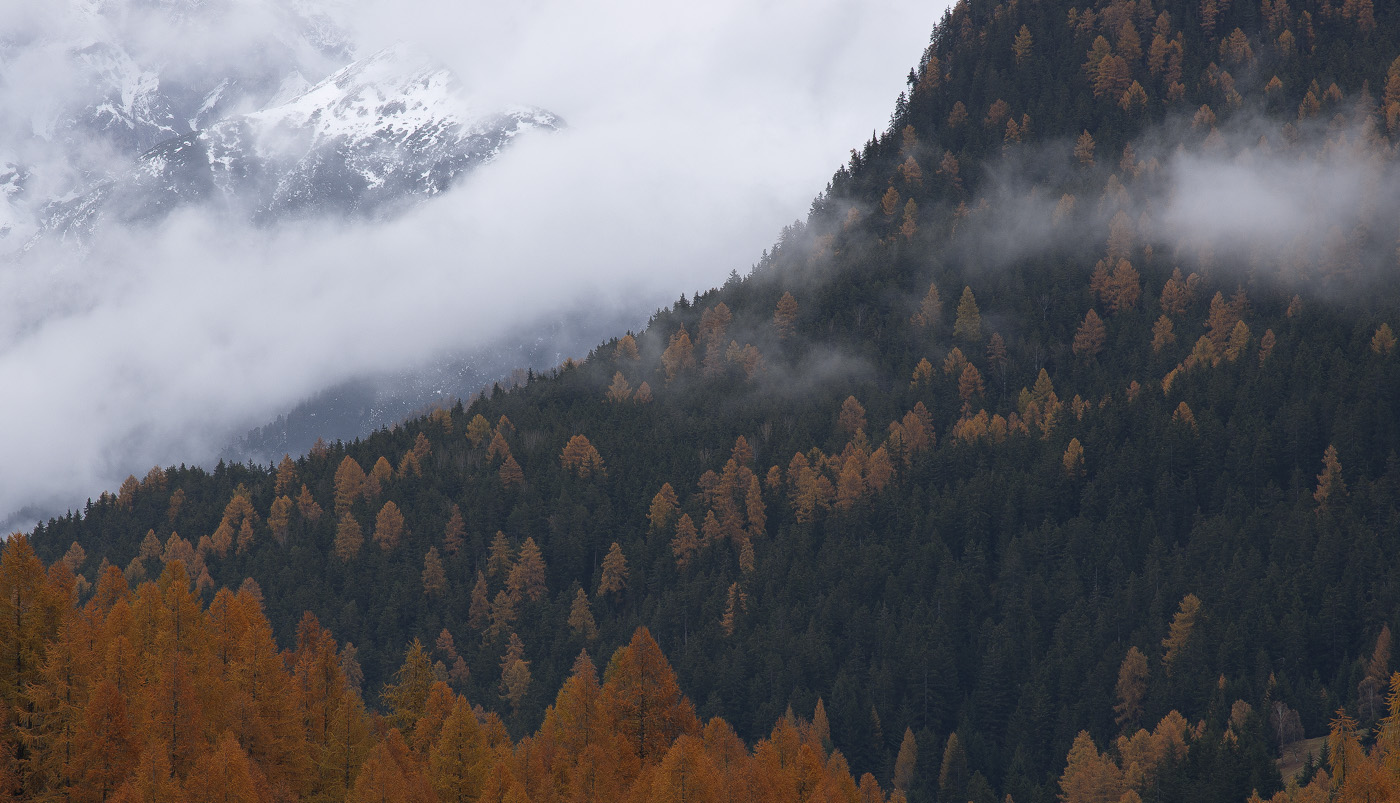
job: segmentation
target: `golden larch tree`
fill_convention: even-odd
[[[892,217],[900,207],[900,193],[892,186],[888,187],[881,200],[881,209],[886,217]]]
[[[456,503],[450,503],[449,508],[449,517],[444,529],[444,536],[443,543],[445,552],[449,555],[455,555],[462,549],[465,543],[466,530],[465,521],[460,509]]]
[[[1143,109],[1147,104],[1149,99],[1145,90],[1139,82],[1134,80],[1128,88],[1124,90],[1119,99],[1118,104],[1123,111],[1131,113]]]
[[[567,443],[561,453],[560,457],[563,468],[581,479],[587,479],[591,477],[606,478],[607,474],[601,456],[585,436],[581,435],[574,435]]]
[[[1106,327],[1102,320],[1093,309],[1090,309],[1077,331],[1072,344],[1072,350],[1074,354],[1085,357],[1094,357],[1103,350],[1106,337]]]
[[[1394,350],[1397,342],[1396,337],[1388,323],[1382,323],[1375,332],[1371,341],[1371,348],[1374,353],[1381,356],[1389,356]]]
[[[373,537],[382,550],[386,552],[393,550],[400,542],[405,534],[405,521],[402,513],[396,504],[392,501],[387,501],[377,515]]]
[[[406,649],[404,661],[384,690],[382,696],[389,709],[389,721],[395,727],[403,731],[410,731],[425,711],[433,686],[436,681],[430,656],[419,639],[415,638]]]
[[[922,186],[922,170],[917,162],[912,155],[906,157],[904,161],[899,165],[898,169],[902,177],[906,183],[916,186]]]
[[[663,484],[652,500],[647,517],[649,522],[649,529],[653,532],[660,532],[669,528],[671,521],[675,514],[678,502],[677,495],[669,482]]]
[[[989,339],[985,354],[988,364],[994,371],[1004,368],[1008,362],[1008,351],[1004,340],[999,333],[994,332]]]
[[[942,313],[942,302],[936,283],[931,283],[927,292],[921,301],[919,307],[911,317],[911,324],[920,329],[930,329],[935,328],[940,324]]]
[[[1125,790],[1121,771],[1110,757],[1100,754],[1087,731],[1081,731],[1074,741],[1069,754],[1067,766],[1060,780],[1061,792],[1059,798],[1062,803],[1118,803]]]
[[[981,338],[981,316],[973,292],[970,287],[964,287],[957,309],[957,313],[953,330],[953,336],[968,342],[978,342]]]
[[[261,803],[263,797],[256,789],[253,770],[247,754],[239,744],[233,733],[226,731],[214,749],[204,754],[191,769],[185,783],[187,790],[203,790],[206,794],[216,792],[219,803]]]
[[[91,692],[79,723],[75,741],[77,746],[74,764],[79,785],[100,801],[110,799],[125,780],[134,766],[135,750],[138,735],[134,730],[125,700],[115,683],[107,679],[99,680]]]
[[[1094,155],[1095,143],[1094,139],[1086,129],[1078,138],[1074,147],[1073,152],[1074,158],[1082,165],[1086,167],[1092,167],[1094,164]]]
[[[606,397],[610,402],[619,403],[626,401],[632,396],[632,388],[621,371],[617,371],[611,383],[606,392]]]
[[[506,454],[498,470],[498,476],[503,488],[507,490],[520,487],[524,484],[524,477],[523,470],[513,454]]]
[[[1161,642],[1164,649],[1163,662],[1168,677],[1172,674],[1175,666],[1192,635],[1202,604],[1200,599],[1189,592],[1181,601],[1178,612],[1174,616],[1169,628],[1169,635]]]
[[[883,491],[894,476],[895,469],[888,450],[883,444],[873,452],[867,462],[865,481],[870,491],[877,494]]]
[[[497,429],[490,439],[487,449],[487,458],[492,461],[503,458],[511,454],[511,449],[506,439],[504,430]]]
[[[186,497],[184,490],[178,487],[171,495],[168,501],[167,518],[170,524],[174,526],[185,501]]]
[[[617,542],[613,542],[602,563],[602,570],[597,595],[601,596],[611,593],[620,593],[627,587],[628,569],[625,557],[620,546]]]
[[[1115,722],[1129,732],[1137,723],[1143,711],[1143,701],[1146,693],[1149,670],[1146,656],[1134,645],[1128,651],[1121,665],[1115,690],[1118,700],[1114,707]]]
[[[837,426],[839,430],[850,436],[854,436],[857,431],[864,430],[866,423],[865,409],[854,396],[850,396],[843,402],[837,417]]]
[[[303,518],[312,523],[316,523],[323,513],[323,510],[309,490],[307,486],[303,484],[302,488],[297,500],[298,509]]]
[[[927,385],[932,381],[933,375],[933,365],[925,358],[921,358],[911,375],[910,388],[916,388],[922,385]]]
[[[365,480],[365,475],[359,464],[351,457],[347,455],[341,462],[336,471],[334,481],[334,510],[337,517],[342,516],[363,492]]]
[[[667,381],[671,381],[683,372],[693,369],[696,364],[693,344],[683,324],[677,333],[672,336],[666,349],[661,356],[661,361],[666,374]]]
[[[1118,313],[1135,307],[1141,293],[1140,275],[1127,259],[1119,259],[1108,281],[1104,297],[1112,312]]]
[[[693,706],[681,692],[674,672],[647,629],[641,626],[628,644],[616,652],[609,665],[601,690],[601,709],[612,730],[623,737],[627,750],[644,764],[657,760],[681,734],[696,735],[701,731]]]
[[[1261,365],[1267,361],[1273,350],[1276,344],[1276,337],[1271,329],[1267,329],[1261,338],[1259,350],[1259,362]]]
[[[442,595],[446,589],[446,574],[440,556],[436,547],[432,545],[424,555],[424,565],[421,576],[424,592],[429,597]]]
[[[1392,634],[1387,624],[1383,626],[1377,637],[1371,658],[1366,662],[1366,673],[1358,685],[1358,698],[1360,713],[1364,721],[1375,721],[1386,707],[1387,694],[1390,688],[1390,659]]]
[[[620,363],[625,361],[636,362],[640,359],[638,348],[635,339],[630,332],[619,339],[614,350],[614,361]]]
[[[865,495],[866,488],[862,474],[860,462],[856,459],[847,459],[838,476],[835,505],[838,510],[847,511],[851,510]]]
[[[488,439],[492,433],[489,421],[482,414],[476,414],[469,423],[466,429],[466,436],[468,440],[474,448],[480,448]]]
[[[1251,332],[1243,320],[1236,322],[1227,340],[1224,350],[1224,358],[1229,362],[1234,362],[1241,356],[1251,339]]]
[[[1010,115],[1011,111],[1010,105],[1003,99],[998,99],[989,104],[988,111],[984,119],[984,127],[994,130],[999,129]]]
[[[962,184],[960,177],[960,165],[959,161],[951,151],[945,151],[945,153],[940,161],[937,174],[946,176],[950,186],[955,190],[961,190]]]
[[[918,208],[916,203],[912,197],[906,201],[903,212],[903,217],[900,229],[900,233],[907,239],[911,239],[917,233],[917,220]]]
[[[527,537],[522,544],[516,561],[507,578],[507,588],[513,594],[537,602],[546,595],[546,567],[541,551],[532,537]]]
[[[959,396],[963,403],[963,410],[965,414],[970,411],[973,399],[982,396],[985,391],[982,376],[976,367],[969,363],[964,366],[959,378],[958,387]]]
[[[1062,462],[1066,475],[1072,478],[1076,478],[1084,474],[1084,449],[1077,438],[1072,438],[1062,458]]]
[[[967,358],[959,347],[955,346],[948,351],[942,366],[943,373],[951,377],[955,377],[960,376],[963,370],[968,363]]]
[[[949,735],[941,762],[938,782],[940,795],[939,800],[964,800],[969,778],[966,752],[957,733],[953,732]]]
[[[1183,278],[1180,268],[1175,268],[1171,276],[1165,284],[1160,297],[1160,305],[1164,315],[1177,316],[1185,313],[1194,298],[1195,290],[1200,280],[1199,276],[1193,272],[1189,277]]]
[[[501,679],[500,686],[501,696],[511,704],[513,710],[517,713],[532,681],[532,677],[529,667],[530,662],[524,659],[524,645],[518,635],[512,632],[509,637],[507,649],[501,663]]]
[[[1235,325],[1241,318],[1241,311],[1237,305],[1227,302],[1221,292],[1217,292],[1211,300],[1207,319],[1204,325],[1208,329],[1207,336],[1218,351],[1222,349]]]
[[[274,500],[269,511],[267,522],[269,529],[279,544],[285,545],[287,539],[291,513],[294,504],[290,497],[283,495]]]
[[[476,715],[467,701],[458,695],[453,702],[453,706],[428,754],[428,780],[441,803],[475,803],[479,798],[487,770],[488,754]]]
[[[342,561],[349,561],[357,555],[363,543],[363,532],[358,522],[351,513],[347,511],[341,517],[338,523],[333,549],[334,554]]]
[[[143,560],[158,558],[162,552],[163,546],[153,529],[150,529],[140,544],[139,547],[138,557]]]
[[[1175,344],[1176,339],[1174,331],[1174,326],[1171,319],[1163,313],[1154,324],[1153,329],[1152,349],[1156,354]]]
[[[685,569],[699,547],[698,531],[691,517],[687,514],[682,514],[677,521],[675,534],[671,542],[672,553],[676,560],[678,568]]]
[[[1018,67],[1025,65],[1031,54],[1033,41],[1031,33],[1027,26],[1022,25],[1015,38],[1013,44],[1013,51],[1015,62]]]
[[[578,634],[586,640],[590,641],[597,638],[597,629],[596,622],[591,610],[585,590],[579,587],[572,602],[568,622],[569,626]]]
[[[1334,445],[1329,444],[1323,456],[1324,469],[1322,473],[1317,476],[1317,486],[1314,495],[1319,511],[1327,510],[1331,503],[1342,498],[1347,492],[1347,487],[1342,475],[1342,470],[1337,451]]]
[[[375,498],[393,478],[394,470],[386,457],[380,456],[372,467],[366,478],[366,496],[371,499]]]
[[[895,762],[893,777],[893,785],[895,789],[903,791],[909,789],[916,766],[918,750],[917,743],[911,728],[907,726]]]
[[[1160,76],[1165,68],[1169,49],[1168,39],[1161,33],[1155,33],[1148,50],[1148,63],[1149,73],[1153,76]]]
[[[255,535],[252,523],[253,519],[250,517],[245,517],[241,523],[237,540],[237,554],[243,554],[250,549],[254,541]]]
[[[725,779],[709,755],[702,740],[683,733],[672,743],[652,775],[647,800],[657,803],[719,803],[726,798]]]
[[[969,118],[969,113],[964,103],[960,100],[955,102],[950,112],[948,120],[948,127],[955,128],[965,123]]]
[[[1186,402],[1182,401],[1174,411],[1172,417],[1173,423],[1189,428],[1193,433],[1197,431],[1198,427],[1194,413]]]
[[[285,494],[294,489],[297,483],[297,474],[295,462],[285,453],[282,460],[278,466],[274,488],[274,494],[279,495]]]
[[[486,632],[487,639],[493,639],[509,631],[511,627],[518,617],[518,608],[519,598],[510,594],[506,589],[500,589],[493,599],[490,610],[490,624]]]
[[[499,577],[503,579],[509,576],[514,564],[513,550],[504,532],[498,530],[489,546],[486,573],[488,577]]]

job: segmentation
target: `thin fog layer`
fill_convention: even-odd
[[[996,266],[1046,252],[1067,253],[1092,261],[1104,256],[1108,239],[1115,228],[1133,243],[1164,249],[1184,268],[1238,271],[1240,279],[1311,287],[1330,294],[1364,292],[1369,282],[1395,276],[1400,217],[1400,173],[1388,143],[1375,136],[1375,119],[1360,107],[1349,121],[1314,121],[1285,124],[1245,113],[1207,133],[1185,120],[1172,120],[1132,142],[1131,160],[1118,153],[1098,152],[1091,168],[1071,157],[1074,142],[1060,141],[1038,146],[991,166],[986,201],[956,236],[957,253],[973,265]]]
[[[579,309],[648,311],[678,295],[717,284],[733,269],[743,273],[784,224],[800,217],[850,147],[886,125],[888,112],[942,7],[887,0],[875,3],[799,2],[701,4],[674,11],[654,4],[476,3],[363,4],[341,20],[361,53],[402,41],[451,66],[481,104],[530,103],[559,113],[570,125],[563,133],[526,135],[451,192],[383,224],[324,221],[257,229],[192,210],[176,213],[153,231],[106,230],[82,258],[50,248],[0,268],[0,387],[0,521],[18,512],[67,509],[157,464],[205,462],[230,440],[329,385],[488,342],[496,333]],[[64,24],[11,11],[38,38]],[[27,140],[5,151],[34,160],[46,151]],[[21,86],[25,65],[5,64],[7,88]],[[68,85],[47,75],[51,93]]]

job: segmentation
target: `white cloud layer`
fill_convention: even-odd
[[[784,224],[800,217],[847,153],[883,125],[943,6],[909,0],[718,2],[698,4],[523,2],[368,2],[352,8],[348,23],[362,53],[399,41],[420,47],[453,68],[483,104],[528,103],[555,111],[570,123],[563,133],[525,137],[451,193],[388,223],[254,230],[195,212],[175,215],[154,232],[110,233],[85,260],[50,258],[0,269],[0,522],[24,506],[65,509],[156,464],[206,461],[234,434],[261,423],[330,384],[485,342],[494,332],[582,305],[636,308],[639,317],[678,293],[716,285],[734,268],[743,273]],[[11,63],[4,79],[12,88],[18,78]]]

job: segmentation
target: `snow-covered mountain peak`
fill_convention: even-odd
[[[112,218],[127,223],[158,220],[180,205],[217,203],[230,213],[265,224],[296,216],[332,214],[378,217],[446,190],[463,173],[495,158],[508,143],[525,131],[558,129],[563,122],[546,110],[528,107],[488,110],[475,108],[451,72],[400,44],[356,61],[297,94],[299,74],[285,78],[274,97],[283,101],[249,113],[232,115],[202,128],[194,118],[188,130],[148,150],[125,174],[74,199],[50,206],[41,236],[82,237]],[[198,113],[218,107],[227,84],[221,84],[208,93]]]
[[[261,130],[294,129],[311,135],[313,148],[329,140],[375,136],[390,138],[420,130],[427,125],[447,125],[465,123],[472,115],[451,73],[399,44],[346,66],[296,97],[245,117],[249,123]]]

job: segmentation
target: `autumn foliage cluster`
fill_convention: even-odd
[[[94,801],[467,801],[830,801],[874,803],[904,799],[898,791],[887,797],[868,773],[856,781],[840,752],[831,750],[829,727],[820,702],[811,722],[786,715],[751,751],[722,718],[701,723],[659,647],[644,627],[614,654],[601,678],[586,652],[581,654],[538,731],[513,742],[500,718],[471,704],[440,679],[417,641],[384,693],[385,711],[367,709],[334,639],[309,613],[301,619],[294,648],[278,651],[254,584],[218,592],[206,608],[195,594],[183,562],[172,559],[157,580],[130,587],[121,571],[109,565],[82,604],[69,563],[44,568],[23,535],[14,535],[0,553],[0,693],[5,727],[0,733],[0,799]]]

